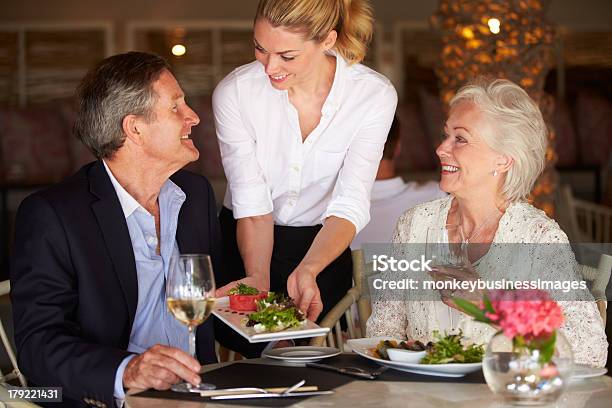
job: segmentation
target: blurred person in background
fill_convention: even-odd
[[[363,244],[376,243],[390,243],[393,237],[394,228],[399,217],[408,209],[418,204],[442,197],[446,195],[439,187],[439,183],[435,181],[429,181],[424,183],[406,182],[396,172],[397,163],[402,147],[399,121],[395,116],[384,147],[383,156],[380,162],[371,195],[370,222],[356,236],[351,244],[353,250],[362,248]]]

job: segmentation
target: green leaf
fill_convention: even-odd
[[[483,302],[486,310],[487,311],[491,313],[495,313],[495,311],[489,298],[487,294],[485,293],[483,298]]]
[[[484,349],[482,345],[477,345],[473,344],[464,349],[462,342],[461,342],[463,335],[461,331],[457,334],[449,334],[441,335],[437,330],[432,333],[435,341],[431,347],[427,350],[427,354],[421,361],[422,364],[436,364],[459,363],[468,363],[481,362],[484,354]]]
[[[280,330],[292,327],[298,327],[305,318],[301,312],[297,308],[291,298],[287,297],[283,294],[277,294],[273,292],[269,292],[267,298],[257,301],[257,311],[248,315],[249,321],[249,325],[261,324],[269,331],[273,331]]]
[[[540,350],[540,363],[546,363],[550,362],[554,354],[555,349],[556,337],[556,331],[554,331],[548,338],[540,340],[532,341],[528,348],[532,349],[536,349],[536,348]]]
[[[255,295],[259,294],[259,291],[255,288],[254,288],[240,282],[237,286],[229,290],[228,294],[233,295]]]
[[[516,335],[516,336],[512,338],[513,346],[513,350],[516,352],[520,349],[524,348],[526,345],[525,341],[523,336],[519,335]]]
[[[465,313],[473,317],[477,321],[487,323],[491,323],[491,320],[486,316],[484,311],[470,301],[463,299],[454,297],[451,299],[455,304],[455,305]]]

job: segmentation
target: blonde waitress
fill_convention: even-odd
[[[213,101],[216,129],[228,186],[220,216],[228,270],[223,283],[233,281],[220,289],[217,295],[222,295],[239,281],[261,289],[288,292],[313,321],[330,309],[351,287],[351,261],[349,245],[355,234],[368,223],[370,192],[397,103],[396,91],[387,78],[361,64],[372,34],[373,18],[369,3],[363,0],[260,0],[255,17],[253,41],[256,61],[236,69],[221,81],[214,92]]]

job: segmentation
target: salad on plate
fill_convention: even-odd
[[[267,297],[261,299],[256,301],[256,311],[248,315],[248,319],[246,322],[246,327],[253,327],[256,333],[271,332],[276,332],[291,328],[297,328],[305,325],[307,321],[305,316],[294,303],[293,299],[283,294],[268,292]]]
[[[314,322],[307,320],[305,316],[298,308],[292,299],[282,294],[259,291],[244,284],[232,289],[232,293],[228,296],[217,299],[213,313],[217,318],[237,332],[251,343],[256,343],[269,341],[315,337],[324,335],[329,332],[330,328],[320,327]]]
[[[426,351],[425,356],[420,360],[420,364],[424,364],[481,363],[484,355],[484,346],[473,344],[465,346],[462,342],[463,335],[461,331],[456,334],[447,334],[443,335],[436,331],[433,332],[435,341],[431,341],[425,344],[418,340],[397,341],[395,340],[383,340],[379,342],[375,348],[370,349],[371,354],[375,357],[385,360],[390,360],[388,352],[388,349],[400,349],[414,351]]]
[[[426,344],[412,340],[402,341],[385,336],[381,337],[354,339],[348,339],[348,346],[357,354],[367,359],[396,370],[418,374],[457,378],[482,369],[482,361],[484,353],[484,346],[466,344],[462,342],[462,333],[441,335],[437,332],[432,340]],[[425,350],[418,350],[424,346]]]

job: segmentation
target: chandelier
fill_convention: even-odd
[[[440,0],[438,10],[431,18],[432,26],[441,33],[442,43],[441,59],[436,69],[442,100],[446,107],[458,89],[474,76],[483,75],[509,79],[523,87],[539,106],[549,129],[549,146],[546,155],[546,167],[532,191],[531,198],[534,204],[552,216],[554,212],[553,199],[557,181],[554,165],[556,158],[554,147],[555,134],[551,122],[554,106],[553,98],[544,92],[544,83],[548,72],[554,63],[554,54],[553,45],[555,34],[554,27],[544,18],[548,1],[538,0]]]

